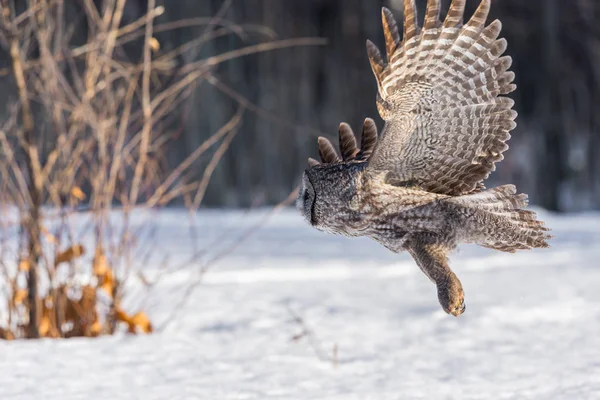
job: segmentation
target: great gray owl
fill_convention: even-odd
[[[367,40],[367,53],[378,85],[377,108],[385,124],[378,139],[375,123],[368,118],[364,123],[360,151],[351,128],[343,122],[339,129],[340,158],[327,138],[319,138],[318,145],[322,163],[309,158],[310,168],[305,171],[301,190],[297,203],[307,221],[318,230],[355,237],[368,236],[394,252],[408,251],[421,269],[437,286],[438,299],[444,311],[455,316],[462,314],[465,308],[462,284],[448,265],[448,254],[460,243],[471,243],[506,252],[524,249],[548,247],[549,231],[532,211],[526,211],[527,195],[518,193],[512,184],[486,190],[482,183],[503,157],[517,113],[512,110],[514,101],[503,96],[515,90],[510,56],[502,56],[507,46],[506,40],[498,39],[502,24],[497,20],[485,26],[492,0],[483,0],[470,20],[463,25],[465,0],[453,0],[444,22],[440,22],[440,0],[428,0],[423,27],[418,24],[414,0],[405,0],[403,38],[401,42],[396,22],[390,10],[383,8],[382,15],[387,57],[385,63],[376,45]]]

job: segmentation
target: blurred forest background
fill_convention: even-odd
[[[402,15],[401,1],[357,0],[234,0],[224,11],[222,20],[241,25],[259,25],[271,30],[277,38],[322,37],[328,39],[324,46],[298,46],[245,56],[219,64],[213,72],[214,83],[200,82],[191,97],[177,107],[177,117],[170,122],[171,141],[164,155],[167,163],[176,165],[232,118],[240,101],[247,105],[239,132],[214,172],[203,203],[210,206],[253,206],[279,203],[298,184],[308,156],[316,156],[316,136],[336,137],[338,122],[345,121],[358,128],[365,117],[374,117],[382,127],[375,105],[376,86],[366,56],[365,41],[368,37],[381,47],[383,41],[380,14],[382,6],[391,7],[400,22]],[[490,185],[511,182],[530,195],[532,203],[554,210],[565,211],[600,209],[600,81],[600,29],[597,24],[600,13],[600,0],[494,0],[491,17],[503,20],[503,35],[509,42],[507,54],[512,56],[518,90],[512,94],[520,115],[505,160],[492,176]],[[163,5],[166,11],[155,20],[157,24],[194,17],[212,17],[223,10],[223,0],[157,0],[156,5]],[[242,35],[230,34],[211,40],[196,51],[180,54],[177,61],[184,65],[192,58],[204,58],[264,40],[264,34],[248,32]],[[204,26],[155,33],[163,53],[206,32]],[[10,104],[19,98],[11,73],[4,73],[0,78],[0,98],[3,104],[0,119],[8,118]],[[75,38],[86,36],[85,18],[79,18],[79,1],[64,0],[65,7],[72,8],[70,21]],[[146,0],[128,0],[123,15],[123,26],[146,14],[148,4]],[[8,51],[0,52],[0,68],[11,70]],[[196,160],[199,174],[204,171],[209,159]],[[468,0],[467,15],[471,15],[479,1]],[[139,59],[140,51],[130,44],[131,59]],[[416,0],[422,16],[426,0]],[[443,0],[444,13],[449,3]],[[102,0],[95,0],[100,9]]]

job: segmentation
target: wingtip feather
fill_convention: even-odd
[[[363,128],[361,136],[361,149],[358,158],[366,160],[372,153],[375,147],[377,140],[377,127],[374,120],[370,118],[366,118],[363,124]]]
[[[403,35],[402,39],[404,43],[416,36],[419,32],[419,28],[417,20],[417,11],[416,7],[415,0],[404,0],[404,14]]]
[[[367,39],[366,44],[367,53],[370,64],[374,75],[376,79],[379,87],[381,83],[382,74],[384,70],[385,66],[379,48],[371,41]]]
[[[308,163],[309,167],[313,167],[321,164],[320,162],[310,157],[308,159]]]
[[[482,29],[485,25],[491,8],[491,0],[482,0],[480,4],[475,12],[468,22],[467,25],[478,29]]]
[[[441,9],[440,4],[440,0],[428,0],[425,15],[423,29],[428,30],[437,28],[441,24],[440,19],[440,13]]]
[[[463,22],[465,6],[466,4],[466,0],[452,0],[450,7],[443,24],[444,28],[452,28],[461,26]]]
[[[382,21],[384,34],[386,45],[386,51],[388,62],[391,57],[399,46],[400,44],[400,39],[397,24],[394,17],[392,12],[386,7],[382,7]]]
[[[336,162],[340,160],[337,154],[333,145],[329,140],[325,138],[320,136],[318,139],[318,146],[320,158],[323,163],[332,163]]]
[[[357,144],[355,136],[353,131],[349,124],[342,122],[339,126],[338,132],[339,138],[339,147],[342,157],[344,161],[352,160],[358,152]]]

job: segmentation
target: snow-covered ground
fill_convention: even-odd
[[[467,312],[458,319],[444,314],[438,305],[435,288],[406,254],[395,255],[368,239],[350,239],[327,235],[310,229],[293,209],[283,211],[209,271],[185,303],[179,307],[182,289],[198,277],[196,264],[167,275],[143,304],[159,329],[178,307],[177,319],[152,336],[122,336],[86,339],[0,342],[0,399],[378,399],[600,399],[600,214],[565,216],[542,215],[556,236],[550,249],[508,255],[465,245],[450,259],[465,288]],[[199,216],[203,230],[200,240],[215,253],[220,252],[214,238],[232,239],[265,213],[205,212]],[[185,214],[169,210],[158,215],[162,244],[183,261],[191,252]],[[129,305],[133,308],[140,295],[133,287]],[[308,327],[315,335],[291,339]],[[146,272],[151,276],[156,265],[148,265]],[[336,358],[338,363],[317,358],[320,351],[322,358]]]

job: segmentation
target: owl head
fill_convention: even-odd
[[[339,131],[339,145],[341,158],[337,153],[334,147],[328,139],[322,137],[318,137],[318,145],[321,162],[309,157],[309,168],[304,171],[302,185],[297,202],[297,207],[302,213],[307,222],[317,229],[334,233],[351,225],[356,213],[353,209],[353,200],[355,196],[359,177],[366,166],[368,158],[372,152],[377,139],[377,129],[373,119],[366,119],[363,126],[360,149],[358,148],[355,136],[349,125],[345,123],[340,124]]]

